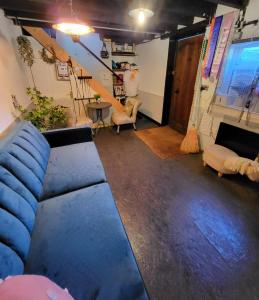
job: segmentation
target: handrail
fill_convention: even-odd
[[[83,43],[79,40],[81,39],[76,36],[75,37],[73,36],[72,38],[74,42],[78,43],[79,44],[86,50],[96,59],[107,69],[119,80],[123,83],[123,79],[117,74],[106,64],[91,50]]]

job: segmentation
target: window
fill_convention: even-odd
[[[249,109],[250,112],[259,113],[259,40],[255,41],[244,41],[235,43],[230,46],[226,57],[224,63],[216,92],[217,96],[217,104],[235,108],[245,109]]]

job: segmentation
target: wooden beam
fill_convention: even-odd
[[[110,14],[106,14],[105,16],[98,14],[93,14],[88,11],[87,16],[83,13],[77,13],[79,19],[94,26],[105,26],[117,28],[135,29],[139,30],[148,31],[152,31],[154,32],[168,30],[168,28],[179,24],[187,26],[193,24],[193,17],[189,16],[181,16],[173,14],[168,15],[168,13],[165,15],[158,15],[154,17],[142,28],[136,28],[136,21],[129,17],[124,18],[119,16],[115,17]],[[57,14],[54,14],[55,10],[50,13],[47,13],[47,9],[43,7],[42,8],[38,7],[37,11],[31,8],[27,10],[21,10],[17,8],[15,9],[5,8],[5,12],[6,16],[33,20],[46,21],[50,23],[52,22],[56,22],[57,18]]]
[[[69,59],[70,55],[53,39],[41,28],[38,28],[25,26],[24,29],[31,34],[31,36],[35,38],[42,46],[47,47],[53,47],[53,48],[58,59],[63,62],[67,62]],[[107,89],[98,81],[92,78],[89,82],[91,88],[95,91],[100,94],[102,98],[111,103],[114,108],[118,111],[123,111],[123,107],[117,99],[113,97]],[[71,58],[73,66],[78,67],[78,70],[83,70],[83,75],[88,75],[88,76],[92,75],[86,70],[86,68],[77,63],[77,62],[72,56]],[[80,74],[77,75],[81,75],[81,72]]]
[[[209,20],[206,20],[193,24],[190,26],[180,29],[175,32],[170,34],[170,39],[175,40],[192,36],[193,35],[204,33],[209,23]]]
[[[206,17],[210,16],[211,11],[215,4],[199,0],[174,0],[174,2],[168,1],[157,1],[153,9],[155,13],[151,20],[148,24],[152,24],[150,27],[158,29],[168,27],[168,23],[173,26],[178,24],[187,26],[191,24],[194,16],[201,16]],[[119,2],[114,0],[98,2],[98,1],[89,0],[87,3],[75,1],[73,7],[79,18],[90,23],[102,22],[104,24],[116,24],[119,26],[135,27],[135,22],[128,14],[130,7],[125,0]],[[40,20],[56,21],[57,16],[67,14],[67,6],[64,1],[62,5],[58,5],[58,2],[51,3],[45,0],[40,2],[37,2],[29,0],[10,0],[0,2],[0,7],[4,9],[8,15],[14,15],[18,17],[29,18],[34,18]],[[116,7],[116,13],[114,13],[114,7]]]
[[[217,4],[221,4],[227,6],[234,7],[232,8],[242,9],[247,5],[249,1],[247,0],[205,0],[208,2]]]

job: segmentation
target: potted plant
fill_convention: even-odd
[[[97,103],[100,103],[101,102],[101,98],[100,94],[94,94],[94,97]]]
[[[58,128],[66,126],[67,118],[65,108],[59,105],[54,105],[54,98],[42,95],[40,91],[35,88],[27,88],[27,94],[31,99],[33,108],[31,110],[23,108],[21,105],[15,107],[22,113],[25,120],[31,121],[34,126],[35,126],[41,131]]]

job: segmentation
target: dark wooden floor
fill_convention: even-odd
[[[219,179],[212,169],[202,167],[201,155],[190,155],[182,156],[176,159],[162,160],[155,156],[143,142],[137,138],[131,129],[122,130],[118,137],[112,128],[107,128],[100,131],[95,140],[100,154],[120,212],[150,296],[153,300],[188,299],[202,300],[209,299],[241,299],[248,300],[259,299],[259,185],[250,182],[240,176],[231,176]],[[138,122],[142,129],[153,125],[143,119]]]

